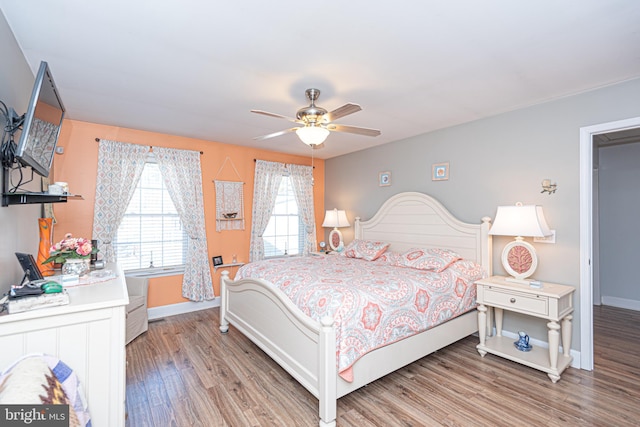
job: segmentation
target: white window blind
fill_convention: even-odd
[[[303,226],[301,217],[298,212],[298,206],[296,202],[291,181],[288,176],[284,176],[281,182],[272,215],[263,235],[265,257],[273,257],[287,255],[295,255],[299,254],[304,244]]]
[[[173,203],[164,185],[159,168],[151,155],[146,164],[139,182],[118,230],[115,245],[117,260],[124,270],[179,266],[183,265],[186,254],[186,247],[187,237]]]

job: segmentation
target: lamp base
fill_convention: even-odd
[[[342,238],[342,234],[338,228],[335,228],[330,232],[329,237],[329,243],[330,247],[333,251],[337,251],[342,245],[343,241]]]
[[[529,243],[524,241],[522,237],[516,237],[516,239],[505,246],[501,259],[504,269],[511,277],[506,280],[510,282],[524,284],[528,285],[531,281],[526,279],[531,276],[535,271],[537,267],[538,261],[537,255],[534,247]]]

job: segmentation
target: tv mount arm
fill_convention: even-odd
[[[8,108],[4,102],[0,101],[0,113],[4,118],[2,133],[2,137],[0,140],[0,155],[2,164],[4,168],[11,168],[15,162],[15,156],[16,145],[14,141],[14,133],[21,128],[24,122],[25,114],[18,116],[18,115],[13,108]]]

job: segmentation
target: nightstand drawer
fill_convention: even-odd
[[[483,300],[485,304],[496,307],[524,313],[545,316],[549,315],[548,308],[548,298],[540,295],[530,295],[513,291],[505,292],[500,289],[493,288],[489,286],[484,288],[484,296]]]

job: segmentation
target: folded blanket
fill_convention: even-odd
[[[77,376],[72,369],[55,357],[41,354],[33,354],[21,358],[3,372],[0,376],[0,404],[19,404],[50,405],[64,404],[69,405],[69,427],[91,427],[90,414]]]

